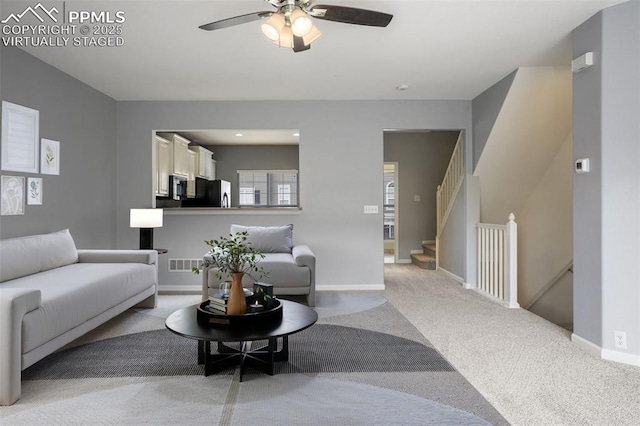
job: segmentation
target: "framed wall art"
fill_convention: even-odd
[[[41,174],[56,175],[60,175],[60,142],[42,138],[41,143],[40,166]]]
[[[26,196],[27,200],[27,205],[42,205],[42,190],[43,178],[28,177],[27,180]]]
[[[25,178],[21,176],[0,176],[0,215],[23,215],[25,202],[24,193],[24,186]]]
[[[2,155],[1,170],[24,172],[29,173],[38,173],[38,156],[39,152],[38,148],[39,136],[39,111],[5,101],[2,101],[2,128],[1,149]]]

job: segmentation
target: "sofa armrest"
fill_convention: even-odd
[[[158,254],[156,250],[78,250],[78,263],[134,263],[157,264]]]
[[[22,348],[22,320],[25,314],[38,308],[41,302],[41,292],[37,289],[4,288],[0,287],[0,405],[11,405],[20,398],[21,392]]]
[[[311,250],[307,245],[295,245],[292,250],[292,254],[294,262],[297,266],[306,266],[313,270],[315,267],[315,261],[316,259],[314,254]]]

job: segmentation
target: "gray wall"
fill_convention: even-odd
[[[473,118],[473,168],[477,165],[495,122],[499,114],[511,86],[518,71],[515,70],[472,100]]]
[[[422,250],[421,244],[423,240],[435,240],[437,231],[436,226],[436,194],[437,186],[441,184],[458,137],[459,132],[421,132],[417,133],[401,132],[384,132],[384,162],[398,162],[398,181],[396,185],[398,197],[397,201],[398,209],[397,216],[399,225],[397,229],[398,247],[398,259],[410,259],[411,250]],[[414,201],[414,195],[420,196],[420,201]]]
[[[0,237],[4,238],[51,232],[69,227],[78,248],[110,248],[115,246],[115,219],[116,101],[53,67],[18,49],[0,47],[2,100],[39,110],[39,124],[40,137],[60,141],[60,175],[56,176],[2,171],[4,175],[43,177],[43,206],[25,206],[25,215],[0,217]]]
[[[594,66],[574,75],[574,158],[590,157],[592,172],[574,177],[574,333],[610,352],[608,356],[616,351],[635,356],[636,363],[640,361],[640,218],[640,86],[638,75],[640,68],[640,2],[628,2],[603,10],[573,31],[574,58],[588,51],[594,52]],[[614,331],[624,331],[627,335],[628,350],[614,348]]]
[[[170,250],[165,258],[201,257],[205,247],[202,240],[226,234],[232,221],[257,224],[294,223],[294,238],[311,246],[317,257],[317,284],[323,286],[370,288],[384,283],[383,268],[382,214],[363,215],[363,205],[382,205],[383,147],[383,133],[385,128],[450,130],[463,129],[470,133],[471,117],[471,101],[283,101],[276,102],[118,102],[118,164],[117,183],[118,246],[124,248],[137,246],[138,233],[128,227],[129,208],[150,206],[153,200],[151,176],[151,150],[153,129],[176,129],[229,128],[262,129],[295,128],[300,130],[299,160],[302,213],[296,216],[178,216],[167,218],[166,226],[155,231],[156,242]],[[201,283],[198,278],[184,273],[164,273],[160,270],[160,285],[193,285]],[[461,240],[455,250],[464,258],[465,241]],[[462,221],[457,225],[464,228],[468,225]]]
[[[237,206],[239,198],[238,179],[237,170],[243,169],[282,170],[298,170],[299,166],[299,147],[295,145],[283,146],[285,145],[255,146],[210,145],[206,147],[215,153],[213,156],[216,161],[216,179],[226,180],[231,182],[232,194],[232,206]]]

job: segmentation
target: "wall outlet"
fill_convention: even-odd
[[[377,214],[378,212],[378,206],[376,205],[365,205],[364,208],[364,214]]]
[[[625,349],[627,349],[627,345],[626,332],[616,331],[614,331],[614,343],[616,348]]]

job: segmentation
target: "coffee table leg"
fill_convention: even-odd
[[[199,340],[197,341],[198,345],[198,364],[201,365],[205,363],[205,357],[204,352],[205,342],[201,340]]]
[[[274,360],[279,362],[282,361],[287,361],[289,360],[288,353],[288,335],[287,337],[286,335],[282,337],[282,349],[279,351],[275,352]],[[276,340],[274,337],[274,341]]]

